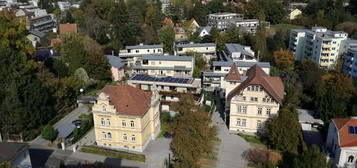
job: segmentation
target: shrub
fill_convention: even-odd
[[[55,139],[57,135],[56,136],[56,131],[52,126],[48,125],[47,124],[44,128],[43,126],[42,132],[41,134],[44,139],[52,141],[55,140]]]
[[[105,156],[109,157],[125,159],[137,161],[141,162],[145,162],[145,155],[141,154],[130,153],[128,152],[115,150],[103,148],[95,146],[84,146],[81,150],[82,152],[96,154]]]

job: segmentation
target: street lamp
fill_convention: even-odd
[[[82,93],[84,92],[84,89],[82,88],[79,90],[82,97]]]

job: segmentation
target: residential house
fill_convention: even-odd
[[[200,27],[198,30],[199,33],[199,37],[203,38],[205,36],[210,35],[210,32],[212,28],[212,26],[203,26],[205,27]]]
[[[41,44],[41,41],[43,41],[45,36],[45,35],[46,34],[37,30],[33,30],[28,32],[30,33],[26,36],[28,40],[30,40],[33,46],[33,47],[37,48],[35,47]]]
[[[162,21],[163,26],[172,25],[174,24],[171,18],[167,18],[167,16],[163,21],[163,23]]]
[[[278,77],[272,77],[267,74],[262,68],[257,65],[254,65],[247,71],[245,80],[241,82],[236,77],[232,79],[228,76],[238,76],[238,69],[234,69],[230,72],[235,74],[228,74],[225,80],[228,82],[235,82],[235,88],[230,91],[227,96],[226,101],[227,119],[229,119],[229,132],[241,132],[250,134],[259,132],[264,130],[264,123],[273,115],[277,115],[279,109],[282,104],[284,96],[284,86],[282,80]]]
[[[32,165],[30,157],[28,150],[28,144],[24,143],[4,142],[0,142],[0,163],[7,162],[9,162],[11,166],[11,167],[24,168],[32,167]]]
[[[201,79],[192,78],[168,77],[162,77],[150,76],[146,74],[135,74],[128,79],[128,84],[134,86],[143,90],[152,90],[153,88],[158,90],[161,97],[160,102],[161,100],[161,111],[169,111],[173,112],[172,106],[172,102],[178,102],[181,95],[188,94],[192,94],[196,98],[200,98],[201,86]]]
[[[216,44],[214,43],[190,43],[186,44],[180,44],[176,45],[176,51],[177,55],[186,55],[187,53],[202,54],[203,56],[206,60],[207,61],[211,60],[212,58],[216,58]]]
[[[68,24],[60,24],[59,27],[59,34],[62,35],[69,33],[78,33],[78,31],[77,24],[72,24],[66,23]]]
[[[290,8],[292,9],[288,9],[288,18],[289,20],[293,20],[297,18],[298,16],[302,15],[302,11],[300,9],[296,9]]]
[[[114,81],[118,81],[122,79],[125,75],[125,71],[124,69],[125,65],[123,61],[120,57],[111,55],[106,55],[106,56],[111,67],[112,79]]]
[[[140,60],[143,55],[162,54],[163,54],[163,45],[145,45],[141,43],[142,44],[131,46],[126,46],[124,50],[120,50],[119,53],[119,57],[120,57],[125,61],[127,65],[132,66],[138,61]]]
[[[253,62],[257,62],[257,60],[254,55],[255,54],[253,50],[251,50],[250,46],[244,46],[239,44],[231,43],[227,43],[226,42],[224,51],[221,54],[221,59],[227,61],[234,61]]]
[[[200,27],[200,26],[194,18],[193,18],[187,23],[189,23],[188,28],[189,32],[193,33],[197,32]]]
[[[237,62],[229,61],[230,62],[224,61],[213,61],[212,66],[212,71],[207,71],[202,73],[202,87],[209,90],[221,88],[221,82],[230,70],[233,64],[236,64],[239,73],[243,75],[246,74],[247,70],[251,67],[256,64],[260,66],[268,75],[270,72],[270,66],[269,62],[251,62],[235,61]]]
[[[174,28],[175,36],[175,41],[180,43],[188,41],[188,37],[186,32],[184,28],[183,29],[182,25],[178,24],[176,24]]]
[[[352,168],[356,167],[357,155],[357,119],[353,117],[354,118],[340,118],[332,119],[329,125],[326,143],[327,150],[330,152],[330,156],[333,160],[337,167],[343,167]]]
[[[312,60],[323,68],[332,68],[335,64],[341,54],[345,52],[343,46],[344,41],[347,40],[348,34],[344,32],[340,31],[335,31],[327,30],[327,28],[321,27],[312,27],[312,30],[302,29],[295,29],[291,30],[290,35],[289,49],[294,53],[295,59],[301,61],[304,59],[310,59]]]
[[[161,76],[182,77],[190,77],[192,76],[195,63],[194,62],[194,57],[188,56],[178,56],[158,55],[143,55],[141,60],[140,63],[136,64],[132,67],[134,73],[142,74],[146,74],[156,76]]]
[[[66,1],[58,1],[57,4],[60,10],[63,11],[69,10],[71,6],[70,2]]]
[[[42,15],[44,16],[34,17],[29,19],[29,25],[28,29],[31,30],[37,30],[43,32],[48,32],[53,31],[54,28],[55,30],[56,24],[51,15]]]
[[[316,131],[317,129],[317,128],[323,125],[323,121],[321,119],[317,118],[316,117],[314,112],[310,110],[302,109],[297,109],[299,122],[301,126],[303,131],[311,131],[315,128]]]
[[[116,149],[121,149],[125,150],[143,152],[150,141],[156,138],[160,131],[160,114],[159,110],[160,106],[159,95],[157,91],[144,91],[126,84],[120,84],[122,85],[111,86],[107,86],[103,88],[97,99],[97,101],[93,106],[93,112],[95,136],[96,142],[98,146]]]
[[[357,48],[350,48],[345,55],[344,60],[342,67],[342,71],[349,76],[353,77],[351,78],[356,78],[357,76]]]

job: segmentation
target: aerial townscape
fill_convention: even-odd
[[[357,168],[357,0],[0,0],[0,168]]]

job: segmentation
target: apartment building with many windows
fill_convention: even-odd
[[[344,60],[344,62],[342,66],[342,71],[349,76],[356,78],[357,76],[357,48],[350,48],[345,55]]]
[[[260,131],[264,131],[264,124],[272,115],[276,115],[282,103],[284,96],[284,86],[282,80],[278,77],[272,77],[267,74],[262,68],[257,65],[254,65],[249,69],[244,78],[243,77],[239,77],[239,80],[232,81],[231,77],[228,79],[229,76],[234,76],[230,73],[238,74],[237,69],[236,72],[232,71],[227,75],[225,80],[230,84],[234,86],[234,88],[230,90],[226,97],[226,101],[227,119],[229,119],[229,129],[231,132],[235,132],[256,133]],[[238,79],[236,76],[233,80]],[[238,81],[243,79],[243,81]]]
[[[318,64],[323,68],[329,68],[333,67],[341,54],[344,53],[344,43],[347,39],[348,34],[344,32],[340,31],[335,31],[327,30],[327,28],[321,27],[312,27],[312,30],[302,29],[292,29],[290,35],[289,48],[295,55],[295,59],[300,61],[304,59],[310,59]]]
[[[142,44],[131,46],[126,46],[125,49],[121,50],[120,49],[119,55],[127,64],[127,65],[131,66],[135,64],[143,55],[154,55],[152,54],[158,55],[162,55],[163,53],[163,47],[161,44],[155,45],[145,45],[141,43]]]
[[[160,106],[159,95],[157,91],[144,91],[126,84],[121,84],[123,85],[109,86],[104,87],[98,97],[96,102],[93,107],[93,113],[95,136],[96,142],[98,146],[116,149],[122,149],[142,152],[151,140],[155,139],[160,131],[160,114],[159,110]]]
[[[208,61],[213,58],[216,58],[216,44],[214,43],[189,43],[187,44],[180,44],[176,45],[176,51],[177,55],[186,55],[189,53],[198,54],[202,54],[204,58]]]
[[[180,56],[158,55],[144,55],[139,63],[135,64],[132,68],[134,73],[141,74],[146,74],[156,76],[161,76],[182,77],[192,77],[194,67],[195,63],[194,62],[194,57],[188,56]]]

